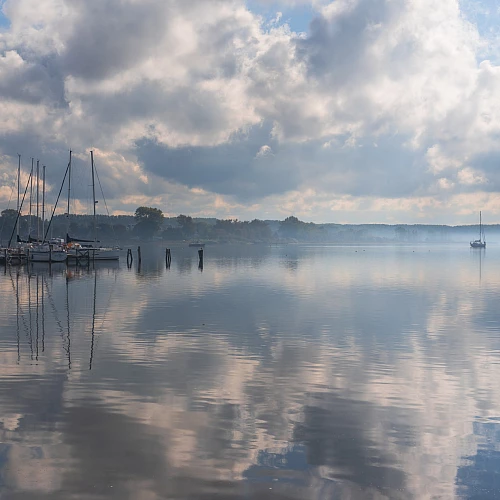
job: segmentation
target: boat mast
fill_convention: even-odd
[[[67,206],[66,217],[67,221],[66,230],[66,235],[68,235],[70,231],[70,210],[71,188],[71,178],[72,156],[72,152],[70,149],[69,153],[68,174],[68,185]]]
[[[96,223],[96,202],[97,204],[95,197],[95,181],[94,166],[93,151],[91,150],[90,152],[91,156],[92,177],[92,181],[93,203],[93,215],[94,237],[94,247],[95,245],[97,240]]]
[[[20,222],[19,218],[20,202],[20,178],[21,160],[21,156],[22,155],[18,154],[18,161],[17,182],[17,207],[18,217],[16,227],[16,232],[17,240],[19,236]]]
[[[37,232],[37,243],[40,238],[39,207],[39,172],[39,161],[37,158],[36,171],[36,210]]]
[[[42,179],[42,234],[46,233],[45,232],[45,172],[46,166],[44,165],[42,169],[43,170]]]
[[[480,219],[479,236],[479,240],[483,239],[482,238],[482,214],[480,210]]]
[[[33,180],[34,162],[34,158],[32,158],[32,163],[30,177],[30,194],[29,215],[28,235],[28,239],[29,241],[31,235],[32,217],[32,205],[33,185]]]
[[[68,189],[67,206],[67,210],[66,214],[68,218],[68,222],[69,222],[70,208],[71,185],[71,174],[72,156],[72,152],[70,149],[69,156],[68,178]]]
[[[45,243],[49,230],[52,230],[52,223],[62,191],[63,191],[64,184],[68,173],[69,165],[68,166],[65,172],[57,198],[54,206],[52,212],[47,229],[44,234],[43,242]]]

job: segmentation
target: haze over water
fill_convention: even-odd
[[[125,262],[86,269],[53,267],[8,268],[0,277],[0,499],[247,499],[496,498],[500,497],[500,317],[500,248],[472,251],[466,246],[278,246],[206,246],[203,270],[198,269],[197,248],[172,248],[172,268],[165,269],[164,248],[143,248],[142,268],[127,269]]]

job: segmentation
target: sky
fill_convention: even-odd
[[[48,203],[54,203],[72,149],[74,173],[73,211],[89,213],[90,153],[93,149],[106,204],[99,203],[100,213],[131,214],[141,205],[158,207],[169,217],[182,213],[200,217],[282,219],[292,214],[305,221],[346,223],[477,224],[480,209],[486,224],[500,223],[500,8],[491,0],[173,0],[102,0],[93,3],[68,0],[0,0],[0,207],[13,206],[18,154],[22,158],[23,183],[27,180],[32,158],[47,166]]]

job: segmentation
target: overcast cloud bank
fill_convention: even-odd
[[[447,0],[437,3],[430,0],[349,0],[298,2],[259,2],[267,8],[276,6],[276,18],[269,20],[241,0],[103,0],[99,2],[74,2],[70,0],[5,0],[2,10],[9,24],[0,32],[0,149],[2,184],[0,195],[5,207],[11,192],[18,152],[22,154],[25,173],[33,155],[47,165],[49,184],[57,191],[70,147],[75,151],[77,172],[88,172],[88,150],[93,148],[108,203],[113,213],[129,213],[142,204],[158,206],[167,213],[241,218],[282,218],[292,213],[306,220],[342,222],[387,222],[474,223],[481,208],[490,224],[500,220],[499,134],[500,130],[500,68],[495,63],[496,46],[492,37],[486,38],[477,19],[466,17],[468,4]],[[278,9],[309,3],[315,12],[307,33],[293,33]],[[83,188],[76,196],[78,209],[85,210],[86,198]]]

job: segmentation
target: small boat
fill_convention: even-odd
[[[189,247],[205,247],[205,243],[194,242],[190,242],[192,243],[189,243]]]
[[[484,230],[482,228],[482,215],[480,210],[480,214],[479,235],[479,239],[471,241],[470,244],[471,248],[486,248],[486,243],[484,234]]]

